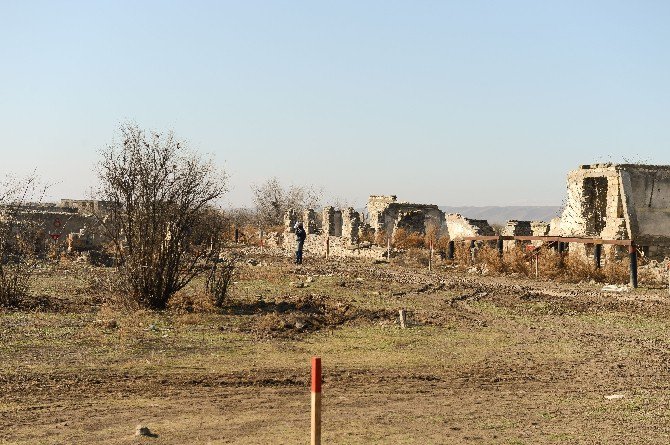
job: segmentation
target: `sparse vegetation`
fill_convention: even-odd
[[[160,443],[181,444],[196,440],[241,443],[304,443],[308,409],[309,356],[324,357],[324,440],[334,443],[468,443],[475,437],[492,444],[579,442],[665,443],[664,429],[652,413],[662,411],[669,401],[663,374],[669,357],[663,345],[670,324],[664,290],[642,289],[625,296],[603,294],[594,286],[503,277],[474,276],[440,265],[431,272],[412,260],[372,266],[362,260],[315,259],[297,271],[284,256],[259,255],[257,247],[237,248],[243,258],[221,307],[214,310],[210,295],[201,290],[206,277],[199,277],[174,295],[163,312],[121,306],[109,300],[105,279],[116,274],[111,269],[64,263],[39,271],[31,292],[45,296],[48,310],[0,311],[0,441],[11,443],[135,443],[133,431],[140,419],[159,435]],[[401,330],[396,321],[399,306],[409,311],[409,328]],[[409,255],[426,256],[426,249],[409,250]],[[623,400],[605,400],[609,394],[623,394]],[[480,247],[479,262],[487,249]]]
[[[155,132],[147,133],[134,124],[126,124],[120,127],[119,140],[102,151],[102,159],[98,167],[101,184],[100,197],[109,203],[109,214],[99,217],[105,232],[114,245],[120,271],[119,276],[130,296],[144,306],[155,309],[164,309],[170,297],[185,286],[219,255],[221,235],[225,226],[221,212],[214,206],[225,192],[225,175],[217,170],[213,163],[205,160],[189,149],[170,132],[163,134]]]
[[[229,256],[220,257],[211,264],[205,283],[206,290],[210,296],[213,305],[219,308],[223,306],[232,282],[238,257],[231,253]]]
[[[393,239],[392,243],[393,247],[401,249],[406,249],[413,248],[424,247],[425,243],[425,239],[424,235],[415,232],[411,232],[405,229],[401,228],[397,228],[393,235]]]
[[[19,306],[27,296],[32,276],[39,264],[40,256],[44,256],[46,249],[44,242],[45,236],[41,222],[37,219],[24,218],[20,216],[26,202],[39,197],[43,190],[39,190],[39,185],[37,180],[34,176],[22,179],[14,178],[6,178],[0,185],[0,306]]]
[[[292,185],[288,187],[283,186],[277,177],[273,177],[260,184],[256,184],[252,185],[252,190],[256,207],[256,217],[259,224],[264,227],[274,227],[283,225],[283,219],[287,210],[292,209],[299,212],[305,209],[310,208],[314,209],[318,208],[322,198],[323,192],[315,187],[311,186]]]

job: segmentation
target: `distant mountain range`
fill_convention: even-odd
[[[549,221],[553,218],[559,216],[562,209],[560,206],[484,206],[480,207],[472,206],[462,206],[458,207],[452,206],[439,206],[440,209],[446,213],[459,213],[465,217],[476,219],[485,219],[491,224],[504,224],[509,220]]]

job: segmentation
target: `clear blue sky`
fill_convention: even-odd
[[[364,1],[82,1],[0,1],[0,173],[24,174],[34,169],[53,185],[51,196],[84,197],[95,180],[94,168],[99,148],[110,142],[120,121],[133,120],[146,128],[171,129],[200,151],[213,154],[231,175],[228,204],[251,205],[250,183],[276,176],[286,183],[322,186],[327,194],[362,206],[368,194],[397,194],[401,199],[449,205],[560,205],[567,171],[587,162],[630,159],[670,165],[670,1]]]

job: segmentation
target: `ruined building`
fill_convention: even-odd
[[[612,240],[631,240],[651,256],[662,256],[670,249],[670,166],[662,166],[627,164],[596,164],[584,165],[568,174],[566,206],[560,218],[552,220],[550,234],[568,237],[581,237]]]
[[[99,229],[99,218],[107,214],[109,207],[108,202],[95,200],[80,200],[62,199],[59,204],[51,203],[27,203],[12,211],[14,216],[19,222],[28,223],[40,229],[45,240],[55,245],[61,245],[71,251],[89,250],[100,246],[104,240]],[[0,218],[5,217],[6,208],[0,208]]]
[[[425,234],[430,231],[438,237],[450,237],[458,241],[466,236],[493,235],[493,230],[486,221],[465,218],[459,214],[446,215],[436,205],[399,202],[395,195],[371,195],[367,204],[368,217],[352,208],[336,209],[332,206],[323,208],[320,225],[313,209],[307,209],[301,214],[292,209],[285,214],[283,238],[280,243],[285,249],[293,249],[295,244],[293,233],[296,221],[302,221],[306,231],[305,251],[315,254],[325,254],[327,249],[331,254],[339,256],[358,256],[374,258],[383,258],[386,254],[386,240],[392,239],[400,228],[410,233]],[[377,240],[381,245],[376,245],[369,240]]]

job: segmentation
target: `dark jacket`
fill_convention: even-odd
[[[306,237],[306,232],[303,227],[299,227],[295,229],[295,233],[297,241],[304,241]]]

